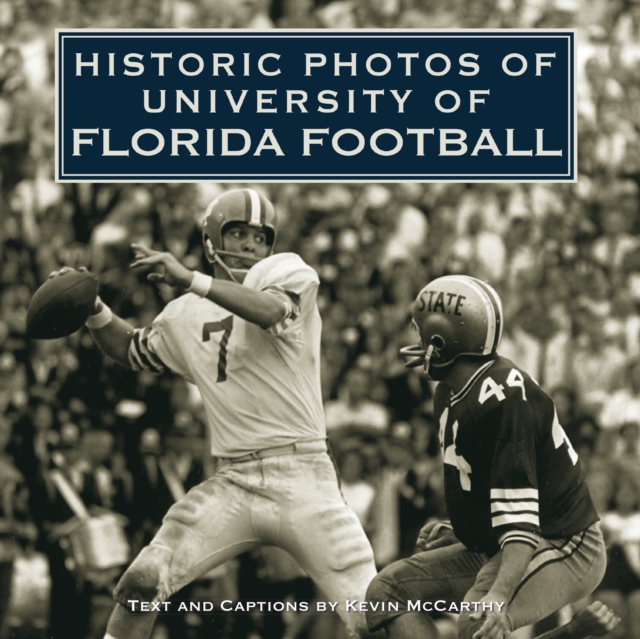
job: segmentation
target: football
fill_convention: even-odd
[[[26,326],[27,336],[36,339],[54,339],[70,335],[82,327],[88,318],[93,308],[98,290],[98,281],[93,275],[86,271],[69,270],[65,273],[49,279],[37,289],[30,302],[27,314]]]

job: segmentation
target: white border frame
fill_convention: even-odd
[[[413,30],[401,29],[275,29],[271,32],[257,31],[250,29],[234,29],[232,34],[228,29],[136,29],[123,28],[107,29],[55,28],[55,183],[156,183],[160,182],[193,183],[204,181],[235,183],[365,183],[369,182],[390,183],[414,182],[427,183],[447,182],[454,183],[578,183],[577,152],[577,97],[576,82],[577,66],[576,29],[542,29],[539,36],[534,35],[535,29],[419,29]],[[79,38],[113,37],[118,33],[141,37],[158,34],[179,38],[227,38],[231,39],[249,34],[258,39],[275,37],[279,34],[296,34],[290,37],[302,38],[307,37],[332,38],[339,34],[345,36],[356,34],[363,38],[396,37],[400,34],[412,37],[423,35],[430,38],[486,38],[489,33],[498,38],[506,38],[524,34],[531,38],[553,38],[566,39],[569,50],[568,86],[569,128],[567,174],[513,174],[475,173],[462,177],[457,174],[441,174],[428,177],[421,173],[402,175],[344,174],[338,177],[332,174],[298,174],[286,175],[266,173],[240,177],[235,173],[227,174],[196,174],[186,177],[169,174],[138,174],[134,176],[126,174],[92,174],[64,173],[64,145],[59,132],[64,129],[64,105],[60,103],[63,98],[64,78],[59,78],[60,55],[64,55],[64,37]]]

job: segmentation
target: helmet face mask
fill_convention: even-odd
[[[420,344],[401,349],[402,355],[415,358],[406,363],[407,367],[423,366],[425,374],[434,381],[441,381],[459,357],[487,357],[495,354],[501,339],[503,324],[503,314],[500,298],[494,289],[480,280],[467,276],[446,276],[434,280],[419,293],[413,309],[413,324],[420,336]]]
[[[255,257],[247,253],[237,253],[225,250],[223,239],[224,231],[231,225],[245,224],[249,226],[262,229],[267,235],[268,255],[273,253],[277,232],[277,216],[274,208],[270,201],[265,197],[253,189],[233,189],[222,194],[213,200],[207,208],[202,225],[204,252],[209,262],[222,268],[233,281],[243,280],[249,268],[232,268],[226,264],[223,258],[228,257],[238,258],[243,261],[258,262],[261,258]]]

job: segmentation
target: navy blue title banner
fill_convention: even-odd
[[[489,31],[309,30],[305,31],[191,30],[57,30],[57,181],[91,181],[542,181],[571,182],[576,180],[576,139],[573,31]]]

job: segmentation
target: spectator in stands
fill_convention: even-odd
[[[292,29],[309,28],[319,28],[321,24],[314,12],[314,3],[310,0],[287,0],[282,4],[284,5],[283,14],[277,22],[278,28],[288,28]]]
[[[613,461],[616,466],[623,473],[630,476],[640,488],[640,421],[630,421],[621,427],[620,432],[619,453]]]
[[[426,521],[432,518],[446,519],[446,510],[443,497],[443,493],[441,459],[439,455],[439,444],[433,446],[432,438],[437,436],[434,425],[418,420],[414,420],[412,441],[414,456],[411,467],[407,471],[399,488],[399,517],[400,539],[399,557],[407,557],[414,553],[419,531]],[[433,447],[437,451],[434,456]]]
[[[354,510],[367,534],[372,532],[372,508],[375,497],[375,488],[365,477],[365,459],[358,448],[352,448],[342,452],[339,457],[339,469],[341,481],[341,490],[347,504]]]
[[[486,228],[482,214],[478,211],[472,214],[467,221],[466,233],[459,236],[452,248],[453,254],[451,259],[457,264],[452,268],[452,272],[457,272],[472,273],[480,279],[490,282],[502,281],[505,274],[505,266],[506,252],[503,237],[499,234]]]
[[[380,435],[385,434],[389,426],[389,414],[384,406],[370,399],[372,380],[368,370],[356,367],[351,369],[345,374],[343,387],[339,399],[328,402],[325,407],[327,430],[331,437],[344,434],[345,430],[357,431],[366,434]]]
[[[28,166],[29,154],[29,135],[28,116],[29,112],[28,95],[26,88],[22,65],[22,58],[19,50],[14,44],[4,48],[0,55],[0,194],[3,199],[7,198],[10,192],[29,170]]]
[[[595,595],[599,599],[615,611],[622,621],[614,636],[636,639],[640,636],[640,488],[635,477],[623,473],[617,477],[613,510],[602,515],[602,527],[608,550],[608,563],[605,575]]]
[[[14,562],[22,543],[35,541],[37,531],[30,519],[28,507],[28,491],[25,478],[15,465],[13,460],[6,450],[11,438],[12,428],[11,423],[4,417],[0,415],[0,572],[0,635],[4,636],[3,631],[6,614],[11,597],[12,587],[12,578]]]
[[[515,314],[512,326],[505,332],[502,349],[506,356],[519,366],[527,368],[543,388],[551,388],[566,382],[569,373],[572,347],[570,320],[562,298],[555,295],[553,289],[545,287],[535,293],[531,290],[522,293],[519,297],[521,305]]]
[[[376,495],[373,514],[373,526],[372,545],[377,566],[382,568],[398,558],[400,551],[401,538],[400,505],[401,488],[414,461],[411,445],[412,430],[411,425],[405,422],[398,422],[393,424],[388,435],[380,441],[380,465],[374,476]]]
[[[630,360],[621,372],[621,379],[619,383],[619,388],[605,398],[599,416],[599,420],[603,428],[610,429],[617,429],[630,422],[640,422],[640,358]]]
[[[615,384],[627,362],[625,354],[614,340],[609,339],[605,333],[598,317],[585,306],[575,314],[577,329],[577,334],[573,352],[571,371],[571,379],[584,407],[594,411],[600,410],[609,393],[615,389]]]

